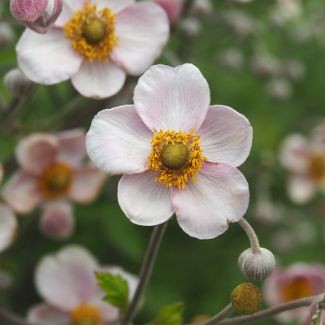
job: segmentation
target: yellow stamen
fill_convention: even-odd
[[[47,167],[43,172],[38,180],[39,189],[45,198],[50,199],[57,199],[65,196],[69,190],[71,186],[73,176],[72,169],[68,165],[63,163],[57,162]]]
[[[82,10],[76,12],[69,22],[64,27],[65,37],[70,40],[74,49],[88,61],[95,61],[107,62],[109,55],[117,44],[117,38],[115,35],[115,16],[110,8],[105,8],[99,11],[97,9],[96,4],[91,4],[86,0],[82,9]]]
[[[90,305],[85,304],[81,304],[70,313],[70,315],[71,325],[98,325],[102,324],[102,322],[100,312],[98,308]]]
[[[314,182],[319,183],[325,181],[325,154],[318,154],[313,156],[312,156],[309,162],[309,169],[308,169],[310,177],[312,178]]]
[[[194,133],[185,133],[181,131],[173,131],[169,130],[165,131],[161,130],[152,137],[152,150],[148,158],[148,165],[150,170],[158,172],[157,173],[156,181],[161,183],[168,187],[172,186],[176,186],[178,189],[185,188],[188,181],[192,181],[192,177],[202,168],[202,160],[206,158],[200,145],[200,136]]]
[[[310,280],[304,277],[296,277],[284,284],[281,291],[282,295],[283,302],[287,302],[298,299],[303,298],[314,295],[316,293]]]

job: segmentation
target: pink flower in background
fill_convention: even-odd
[[[46,134],[40,133],[34,134],[22,140],[16,148],[16,156],[21,168],[12,177],[5,186],[1,195],[14,211],[23,214],[31,212],[36,206],[41,205],[43,210],[41,221],[41,228],[44,233],[52,237],[64,238],[72,234],[74,223],[72,208],[70,201],[81,203],[90,203],[97,197],[105,179],[106,175],[90,164],[83,163],[86,154],[85,145],[85,132],[80,128],[55,134]]]
[[[180,18],[184,4],[184,0],[155,0],[155,2],[161,6],[166,12],[168,16],[170,23],[173,24]]]
[[[291,174],[288,183],[288,191],[292,200],[297,203],[304,203],[311,199],[315,193],[317,189],[324,192],[325,188],[325,130],[324,126],[320,126],[319,128],[315,129],[310,138],[310,140],[299,134],[292,134],[285,139],[280,150],[280,161],[284,167],[288,169]]]
[[[322,265],[316,264],[310,265],[302,263],[297,263],[285,268],[280,268],[274,271],[269,278],[266,279],[264,289],[265,300],[269,305],[274,306],[279,304],[306,297],[319,294],[325,291],[325,269]],[[277,317],[279,321],[288,322],[296,321],[296,324],[304,324],[304,322],[310,313],[310,308],[301,308],[279,314]]]
[[[40,262],[36,270],[35,278],[37,290],[45,302],[35,306],[29,311],[27,319],[31,324],[52,325],[89,324],[101,324],[116,321],[119,316],[118,309],[107,303],[102,300],[105,295],[97,285],[95,274],[96,271],[112,273],[121,275],[128,283],[130,298],[134,294],[137,283],[136,277],[126,272],[118,266],[99,266],[97,262],[91,254],[84,248],[77,246],[68,246],[59,251],[57,254],[45,256]]]
[[[29,28],[33,30],[38,33],[45,33],[53,24],[60,14],[62,9],[62,4],[61,0],[11,0],[10,5],[11,12],[14,17],[20,21]]]
[[[87,150],[90,157],[99,168],[110,174],[124,174],[118,185],[118,198],[120,206],[129,219],[135,224],[151,226],[166,222],[175,212],[179,224],[184,231],[191,236],[203,239],[213,238],[226,231],[230,222],[237,222],[242,218],[247,209],[249,198],[248,184],[245,178],[236,167],[242,164],[249,154],[252,142],[252,127],[245,117],[229,107],[218,105],[210,106],[210,91],[207,82],[197,68],[189,63],[174,68],[162,65],[153,66],[139,79],[134,95],[134,104],[104,110],[98,113],[92,123],[86,139]]]
[[[166,15],[159,5],[151,2],[143,2],[137,3],[133,0],[99,0],[95,1],[63,0],[63,9],[53,28],[44,35],[37,34],[29,30],[25,31],[17,45],[17,56],[19,66],[29,79],[41,84],[52,85],[70,79],[78,92],[87,97],[104,98],[109,97],[117,93],[124,85],[127,74],[136,76],[142,74],[159,56],[169,37],[169,23]]]

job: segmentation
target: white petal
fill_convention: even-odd
[[[17,229],[17,221],[14,215],[10,209],[3,204],[0,204],[0,252],[1,252],[10,246],[15,238],[16,233]]]
[[[248,156],[252,145],[252,128],[249,122],[245,117],[228,106],[210,106],[207,116],[198,133],[201,135],[201,143],[204,154],[208,159],[209,161],[227,164],[236,167],[242,164]]]
[[[47,304],[39,304],[34,306],[29,310],[27,317],[27,321],[32,324],[35,325],[71,325],[70,318],[67,313],[65,313]]]
[[[288,184],[288,192],[290,197],[292,201],[299,204],[303,204],[309,201],[315,193],[316,189],[315,185],[314,184],[308,177],[299,175],[294,175],[289,179]]]
[[[82,6],[84,2],[84,0],[62,0],[62,11],[58,18],[55,22],[55,26],[62,27],[71,19],[75,12],[76,12],[81,9]]]
[[[161,224],[169,219],[174,212],[171,203],[171,189],[159,183],[155,182],[155,174],[149,171],[137,174],[124,175],[121,179],[118,186],[118,200],[121,208],[128,218],[134,223],[139,225],[150,226]]]
[[[72,83],[73,85],[79,93],[86,97],[101,98],[105,98],[110,97],[114,95],[121,90],[125,82],[126,76],[125,72],[120,68],[111,62],[106,63],[98,62],[85,62],[81,66],[79,70],[72,78]]]
[[[147,169],[147,162],[151,147],[150,143],[152,134],[146,127],[136,113],[134,106],[128,105],[100,111],[92,122],[90,129],[87,134],[86,139],[86,145],[88,154],[96,166],[102,170],[110,174],[137,173]]]
[[[44,299],[57,308],[66,311],[70,311],[80,304],[88,301],[96,290],[96,280],[94,272],[97,268],[97,264],[95,260],[89,252],[83,248],[78,246],[68,246],[55,255],[49,255],[43,258],[37,268],[36,273],[36,286],[40,294]]]
[[[109,8],[113,10],[115,14],[116,13],[117,13],[124,9],[130,5],[134,4],[135,0],[98,0],[96,1],[97,7],[98,9]]]
[[[172,200],[179,225],[188,235],[201,239],[209,239],[217,237],[226,231],[230,222],[237,222],[243,217],[248,207],[249,199],[249,191],[247,181],[240,171],[235,168],[223,164],[205,163],[200,171],[195,177],[195,181],[187,184],[186,188],[179,190],[173,187],[172,196]]]
[[[186,64],[173,68],[162,65],[157,65],[150,68],[139,80],[134,93],[134,101],[137,112],[148,128],[158,130],[162,129],[181,130],[186,132],[194,128],[199,128],[205,119],[207,114],[210,101],[210,90],[207,82],[199,70],[193,64]]]
[[[113,49],[112,56],[113,60],[120,66],[124,68],[130,75],[139,75],[149,68],[160,55],[169,37],[169,23],[167,15],[158,4],[148,2],[137,3],[127,7],[116,15],[116,35],[118,38],[118,45]]]
[[[83,58],[75,52],[70,43],[65,37],[62,30],[54,28],[44,34],[39,34],[27,29],[25,31],[18,42],[16,47],[18,64],[28,78],[37,83],[50,85],[64,81],[68,79],[76,73],[80,67]]]

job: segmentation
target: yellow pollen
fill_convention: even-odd
[[[81,304],[70,313],[70,317],[71,325],[98,325],[102,324],[102,322],[100,312],[98,308],[90,305],[85,304]]]
[[[115,16],[110,8],[105,8],[99,11],[97,9],[96,4],[90,4],[90,2],[86,0],[83,6],[82,10],[76,12],[71,19],[63,28],[65,33],[65,37],[71,41],[73,48],[87,60],[90,61],[96,61],[107,62],[109,55],[117,44],[117,38],[115,35]]]
[[[161,130],[154,134],[151,141],[152,149],[148,159],[148,166],[150,170],[157,172],[156,181],[161,183],[168,187],[172,186],[176,186],[178,189],[185,188],[188,181],[195,181],[191,178],[202,168],[202,161],[206,158],[200,145],[200,136],[194,133],[185,133],[181,131],[175,131],[169,130],[165,131]]]
[[[314,295],[316,293],[310,280],[304,277],[297,277],[293,279],[292,279],[286,283],[285,283],[281,289],[281,291],[283,302],[287,302],[298,299],[303,298]]]
[[[70,189],[73,177],[72,169],[68,165],[63,163],[57,162],[47,167],[43,172],[38,180],[38,185],[41,192],[45,198],[50,199],[57,199],[65,196]]]
[[[325,154],[319,154],[312,156],[309,162],[309,169],[308,169],[310,177],[312,178],[314,182],[319,183],[324,181],[325,179]]]

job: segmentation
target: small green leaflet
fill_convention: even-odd
[[[129,290],[127,281],[120,275],[114,275],[109,273],[105,273],[97,272],[96,274],[97,282],[100,287],[105,293],[103,300],[112,305],[118,308],[123,312],[125,311],[128,305]]]
[[[153,325],[182,325],[183,321],[184,305],[182,302],[179,302],[174,304],[168,305],[162,308],[158,314],[153,322]]]

